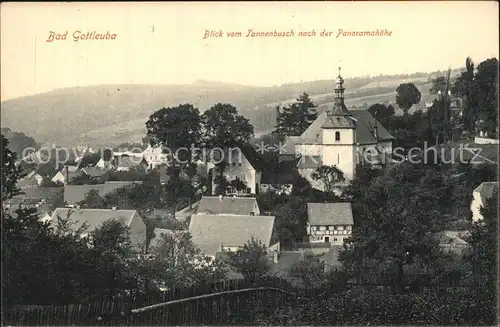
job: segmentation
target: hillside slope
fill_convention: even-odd
[[[74,145],[84,143],[92,143],[96,145],[113,144],[129,141],[140,141],[144,133],[145,123],[151,113],[161,108],[190,102],[202,112],[217,102],[229,103],[237,107],[242,115],[250,119],[257,133],[267,132],[274,127],[276,113],[275,108],[277,104],[284,104],[294,101],[296,97],[304,91],[310,94],[315,102],[320,105],[325,105],[333,101],[334,80],[324,80],[271,87],[255,87],[207,81],[198,81],[192,84],[182,85],[103,85],[60,89],[49,92],[3,101],[1,113],[2,125],[34,137],[37,141],[55,143],[59,145]],[[423,102],[427,98],[429,74],[418,73],[413,76],[387,76],[346,79],[346,101],[349,106],[381,102],[392,103],[395,98],[395,87],[403,82],[414,81],[423,93]]]

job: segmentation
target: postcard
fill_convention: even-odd
[[[6,325],[62,326],[239,325],[319,326],[327,325],[498,325],[498,166],[499,140],[498,111],[499,33],[498,2],[482,1],[284,1],[280,2],[77,2],[3,3],[0,12],[2,174],[2,323]]]

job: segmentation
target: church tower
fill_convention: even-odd
[[[351,180],[354,178],[356,165],[356,119],[350,114],[345,105],[344,100],[344,81],[340,73],[341,68],[339,66],[339,74],[336,80],[335,97],[333,108],[329,109],[326,113],[327,117],[324,123],[321,127],[322,131],[322,164],[328,166],[336,166],[343,172],[346,179]]]

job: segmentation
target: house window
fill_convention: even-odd
[[[334,238],[335,243],[337,240],[337,238]]]
[[[341,132],[337,131],[335,133],[335,141],[340,141],[340,133]]]
[[[325,229],[326,231],[326,227],[324,226],[320,226],[320,230],[324,231]]]

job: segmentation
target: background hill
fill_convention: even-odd
[[[199,108],[201,112],[218,102],[229,103],[237,107],[242,115],[250,119],[255,128],[256,134],[267,133],[275,127],[276,105],[283,105],[292,102],[303,92],[307,92],[323,111],[333,100],[334,80],[326,80],[293,84],[271,87],[257,87],[200,80],[187,85],[104,85],[59,89],[49,92],[3,101],[1,113],[2,126],[30,135],[38,142],[48,142],[66,146],[86,143],[98,146],[140,141],[145,132],[145,122],[154,111],[164,107],[173,106],[183,103],[190,103]],[[414,82],[422,93],[422,102],[415,108],[422,107],[429,98],[430,79],[440,73],[418,73],[410,75],[365,77],[346,79],[346,103],[349,107],[353,106],[360,107],[377,103],[395,103],[396,86],[405,82]]]

